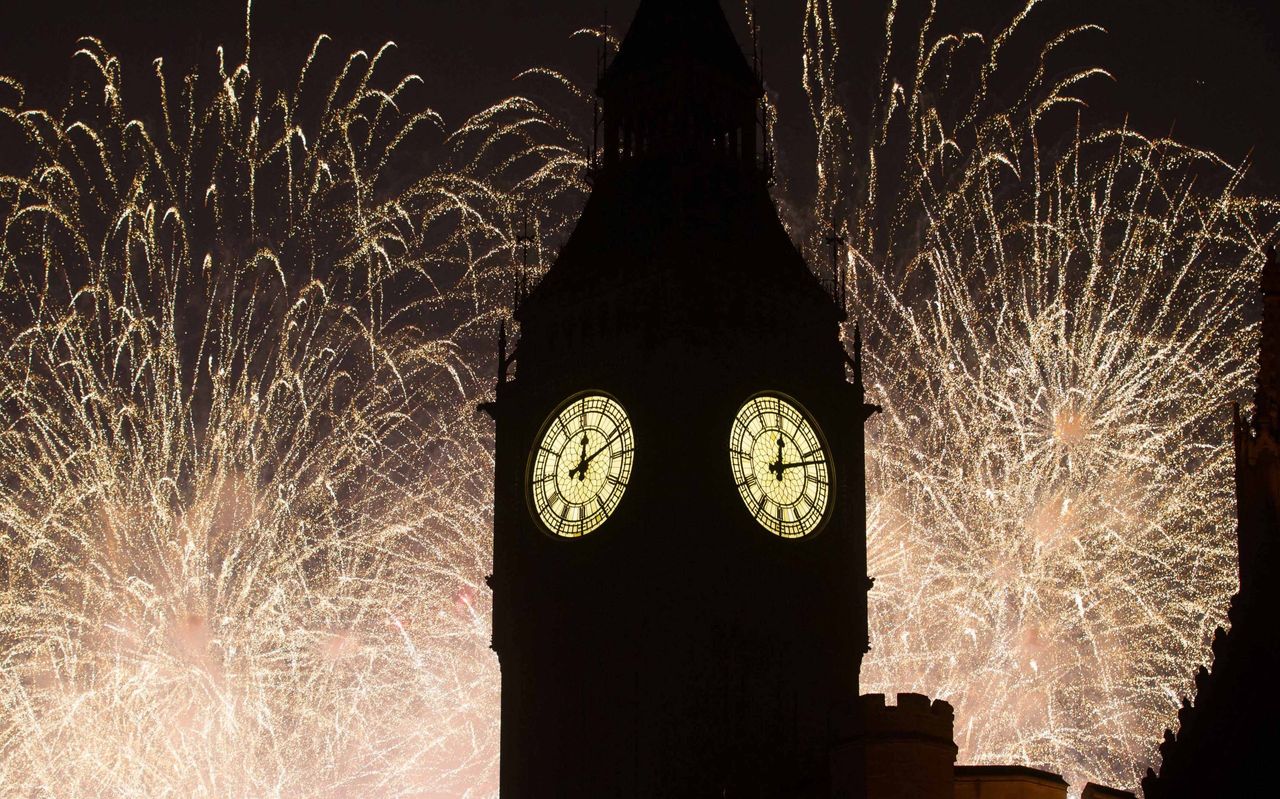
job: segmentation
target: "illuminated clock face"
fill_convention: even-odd
[[[831,469],[828,453],[814,425],[799,408],[777,395],[760,395],[745,403],[735,417],[730,438],[730,456],[733,477],[747,509],[760,524],[772,533],[785,538],[799,538],[814,532],[825,517],[831,495]]]
[[[621,405],[611,398],[600,394],[589,394],[572,399],[548,421],[531,457],[530,478],[531,504],[537,517],[552,534],[564,537],[580,537],[597,529],[616,509],[628,484],[633,465],[634,441],[631,423]]]

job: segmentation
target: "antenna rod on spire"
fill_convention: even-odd
[[[845,271],[840,262],[838,249],[846,243],[846,238],[840,235],[836,225],[833,221],[830,234],[825,240],[831,247],[832,290],[834,299],[842,314],[847,312]]]

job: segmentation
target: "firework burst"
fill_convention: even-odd
[[[535,69],[568,97],[568,115],[521,97],[505,99],[446,135],[440,118],[415,104],[413,76],[386,78],[379,56],[356,54],[326,70],[320,41],[287,91],[272,92],[243,64],[168,84],[160,63],[154,114],[131,116],[116,59],[90,40],[77,57],[88,73],[63,112],[24,108],[19,85],[5,81],[3,120],[28,136],[31,168],[0,178],[0,645],[0,783],[5,793],[80,796],[473,796],[496,792],[497,665],[488,650],[489,431],[472,409],[489,388],[490,334],[517,286],[515,222],[533,207],[535,272],[586,190],[585,138],[570,123],[590,118],[590,98],[561,74]],[[1126,785],[1151,757],[1234,586],[1224,405],[1248,384],[1252,351],[1244,305],[1261,245],[1275,234],[1276,206],[1239,193],[1240,171],[1205,153],[1119,131],[1079,134],[1053,149],[1040,146],[1039,124],[1077,102],[1072,93],[1095,69],[1052,80],[1035,70],[1013,104],[999,107],[988,88],[1002,47],[1027,16],[993,39],[907,30],[887,14],[886,41],[912,40],[907,78],[886,52],[876,104],[864,113],[838,96],[839,37],[829,2],[807,5],[806,80],[820,146],[820,188],[807,230],[836,218],[852,248],[845,264],[868,339],[868,375],[886,412],[871,428],[872,651],[862,679],[867,690],[918,690],[954,701],[964,760],[1026,762]],[[958,53],[978,50],[978,75],[953,74]],[[1083,28],[1053,38],[1045,54],[1060,49]]]
[[[847,268],[868,343],[868,374],[887,413],[869,429],[873,640],[862,678],[865,690],[915,690],[954,702],[962,761],[1024,763],[1064,772],[1069,780],[1134,785],[1171,720],[1234,590],[1234,507],[1226,409],[1251,383],[1256,340],[1245,315],[1264,244],[1276,233],[1277,206],[1239,191],[1242,172],[1207,153],[1117,129],[1043,137],[1079,100],[1073,91],[1101,71],[1087,68],[1048,81],[1044,61],[1087,27],[1066,31],[1049,42],[1011,105],[997,105],[991,86],[1001,49],[1023,24],[1034,1],[991,41],[972,35],[935,35],[930,12],[920,31],[908,31],[915,57],[895,60],[886,46],[878,102],[867,116],[867,140],[860,149],[847,133],[850,112],[834,93],[834,19],[828,4],[809,5],[809,89],[824,160],[817,205],[819,219],[836,219],[851,245]],[[901,38],[892,4],[886,19],[886,42]],[[972,77],[953,70],[963,53],[980,66]],[[901,79],[890,65],[905,60],[911,71]]]
[[[241,64],[207,81],[192,72],[173,90],[159,61],[156,124],[128,115],[119,62],[97,41],[86,40],[75,58],[87,70],[63,113],[23,108],[21,87],[10,81],[2,119],[26,134],[32,166],[0,181],[0,295],[5,352],[0,359],[0,778],[5,795],[122,796],[468,796],[494,794],[496,666],[488,649],[489,435],[472,405],[488,381],[470,368],[497,319],[497,298],[511,293],[512,218],[530,195],[552,198],[581,188],[552,132],[542,131],[537,152],[526,143],[534,124],[507,125],[499,106],[445,138],[439,117],[414,105],[414,77],[384,79],[378,55],[354,54],[324,76],[322,36],[290,89],[274,95]],[[433,143],[441,165],[406,174],[404,155]]]

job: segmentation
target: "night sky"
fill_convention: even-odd
[[[1050,0],[1031,14],[1023,35],[1011,42],[1005,61],[1017,69],[1051,33],[1083,20],[1100,23],[1109,33],[1085,35],[1071,46],[1059,69],[1097,63],[1115,74],[1117,82],[1096,81],[1083,92],[1090,102],[1089,119],[1112,124],[1128,116],[1131,126],[1151,136],[1172,132],[1184,142],[1217,151],[1234,163],[1252,152],[1254,187],[1272,194],[1280,179],[1280,150],[1275,133],[1280,116],[1280,4],[1230,0]],[[254,61],[290,78],[318,32],[333,35],[337,52],[375,48],[390,38],[400,46],[391,68],[423,76],[427,103],[442,113],[449,127],[501,97],[537,87],[512,85],[512,77],[527,66],[550,65],[588,83],[594,68],[594,47],[586,38],[569,39],[573,30],[608,19],[618,26],[629,22],[638,0],[384,0],[258,0],[253,8]],[[71,71],[69,58],[78,35],[100,36],[130,64],[131,96],[148,92],[150,59],[162,54],[169,65],[197,63],[211,69],[214,46],[224,43],[236,59],[243,41],[244,4],[235,0],[216,0],[191,5],[161,0],[10,4],[0,29],[0,73],[21,79],[37,103],[57,102]],[[780,104],[788,163],[805,163],[809,138],[805,100],[800,85],[801,0],[764,0],[759,3],[769,83]],[[855,98],[865,94],[881,51],[883,3],[836,0],[845,46],[845,89]],[[996,33],[1021,5],[1017,1],[943,2],[938,29]],[[923,0],[904,0],[899,9],[904,22],[918,15]],[[725,4],[746,41],[737,0]],[[806,175],[789,176],[803,185]]]

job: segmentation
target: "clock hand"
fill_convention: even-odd
[[[622,432],[620,427],[595,451],[590,455],[584,458],[580,467],[584,469],[596,457],[607,448],[618,436]]]
[[[570,470],[568,474],[571,479],[574,476],[575,472],[579,473],[579,481],[585,480],[585,468],[588,461],[586,457],[586,448],[589,442],[589,436],[584,432],[583,436],[580,442],[581,447],[580,456],[580,461],[578,465]]]
[[[811,465],[816,465],[825,463],[825,460],[818,459],[820,460],[812,460],[790,463],[779,464],[780,469],[784,470],[790,468]]]
[[[777,458],[769,467],[770,471],[775,474],[777,480],[782,481],[784,472],[783,461],[784,444],[782,436],[778,435],[777,440],[778,454]]]

